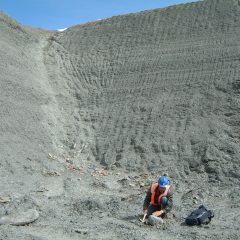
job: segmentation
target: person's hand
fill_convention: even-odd
[[[162,210],[158,211],[157,211],[153,213],[154,216],[159,217],[165,212]]]

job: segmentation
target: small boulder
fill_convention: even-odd
[[[30,209],[24,212],[20,212],[13,214],[4,216],[0,218],[0,225],[11,225],[20,226],[28,224],[32,222],[33,222],[38,219],[39,215],[38,211],[34,209]]]
[[[11,198],[7,196],[3,196],[1,197],[0,198],[0,203],[7,203],[11,201]]]
[[[148,219],[147,224],[154,226],[155,225],[162,225],[163,223],[163,219],[159,217],[153,216],[155,215],[150,215]]]

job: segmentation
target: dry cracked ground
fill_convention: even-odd
[[[232,239],[240,239],[240,206],[239,202],[240,158],[240,0],[206,0],[192,3],[121,16],[72,27],[62,32],[44,30],[23,26],[4,14],[0,14],[0,191],[0,217],[12,217],[14,221],[24,219],[24,212],[34,208],[39,214],[38,220],[22,226],[5,224],[0,226],[0,240],[25,240],[112,239]],[[142,212],[142,203],[148,188],[161,174],[169,174],[175,190],[174,208],[161,227],[150,227],[140,223],[137,218]],[[183,224],[185,217],[202,203],[215,211],[215,217],[209,225],[198,227],[188,227]]]

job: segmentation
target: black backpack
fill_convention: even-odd
[[[185,223],[188,225],[195,225],[208,224],[214,216],[214,215],[213,211],[207,209],[205,206],[201,205],[198,209],[194,210],[185,220]]]

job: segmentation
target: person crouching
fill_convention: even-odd
[[[144,216],[149,219],[148,220],[149,224],[153,225],[158,222],[162,224],[162,218],[164,218],[168,212],[170,212],[173,206],[173,194],[172,187],[170,183],[170,180],[165,176],[161,176],[158,181],[157,183],[151,185],[150,189],[148,191],[143,204],[143,210]]]

